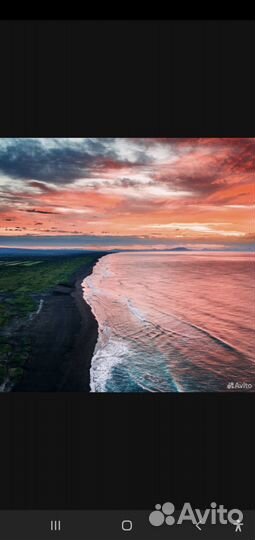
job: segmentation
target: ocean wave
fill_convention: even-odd
[[[104,337],[100,336],[92,360],[90,372],[90,382],[91,392],[102,392],[106,391],[106,387],[111,375],[113,368],[122,362],[124,358],[128,356],[129,352],[128,345],[123,341],[109,338],[108,342],[106,344]]]
[[[142,392],[223,391],[226,387],[226,380],[254,380],[252,360],[250,354],[254,340],[252,336],[252,328],[247,327],[249,321],[248,312],[250,297],[247,293],[247,284],[249,273],[246,260],[240,259],[239,268],[242,277],[238,282],[236,272],[232,270],[231,261],[227,260],[220,266],[209,257],[207,264],[204,257],[201,269],[196,260],[193,268],[191,255],[187,273],[187,261],[185,256],[179,256],[173,264],[171,257],[167,254],[158,259],[157,255],[145,256],[144,264],[137,265],[137,254],[112,254],[101,258],[95,266],[92,274],[83,281],[84,296],[99,324],[99,335],[91,366],[91,392],[127,391]],[[235,297],[239,298],[238,309],[235,309]],[[244,319],[246,323],[246,328],[242,328]]]

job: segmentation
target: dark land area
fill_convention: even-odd
[[[18,250],[14,253],[0,254],[0,391],[89,391],[90,365],[98,334],[98,326],[89,306],[83,299],[81,283],[92,271],[94,265],[101,256],[107,254],[100,252],[73,252],[61,250],[59,253],[41,250],[29,251]]]

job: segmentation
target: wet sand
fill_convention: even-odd
[[[31,339],[32,347],[30,358],[24,368],[24,374],[22,380],[11,390],[18,392],[28,391],[39,392],[43,391],[52,392],[60,391],[71,392],[90,392],[90,372],[91,360],[98,336],[98,325],[89,305],[84,301],[81,284],[86,276],[90,274],[99,257],[98,255],[91,263],[79,269],[66,285],[59,285],[45,298],[40,311],[29,324],[26,331]]]

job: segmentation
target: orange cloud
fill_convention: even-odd
[[[110,140],[102,139],[74,143],[54,142],[45,140],[43,149],[38,141],[35,147],[28,141],[27,158],[20,162],[17,158],[19,151],[19,142],[14,150],[10,147],[9,154],[5,151],[2,158],[0,145],[0,235],[36,234],[41,236],[59,234],[119,235],[134,236],[144,235],[154,238],[184,238],[192,240],[218,241],[225,240],[230,242],[241,241],[245,242],[251,232],[252,221],[251,208],[254,203],[254,139],[242,139],[120,139]],[[22,153],[23,159],[26,151],[26,140],[22,140]],[[11,159],[14,151],[15,158]]]

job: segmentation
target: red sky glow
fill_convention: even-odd
[[[191,244],[216,245],[254,242],[254,171],[255,139],[105,139],[0,139],[0,237],[49,236],[103,236],[148,238],[163,241],[167,247],[169,241],[180,244],[184,241]]]

